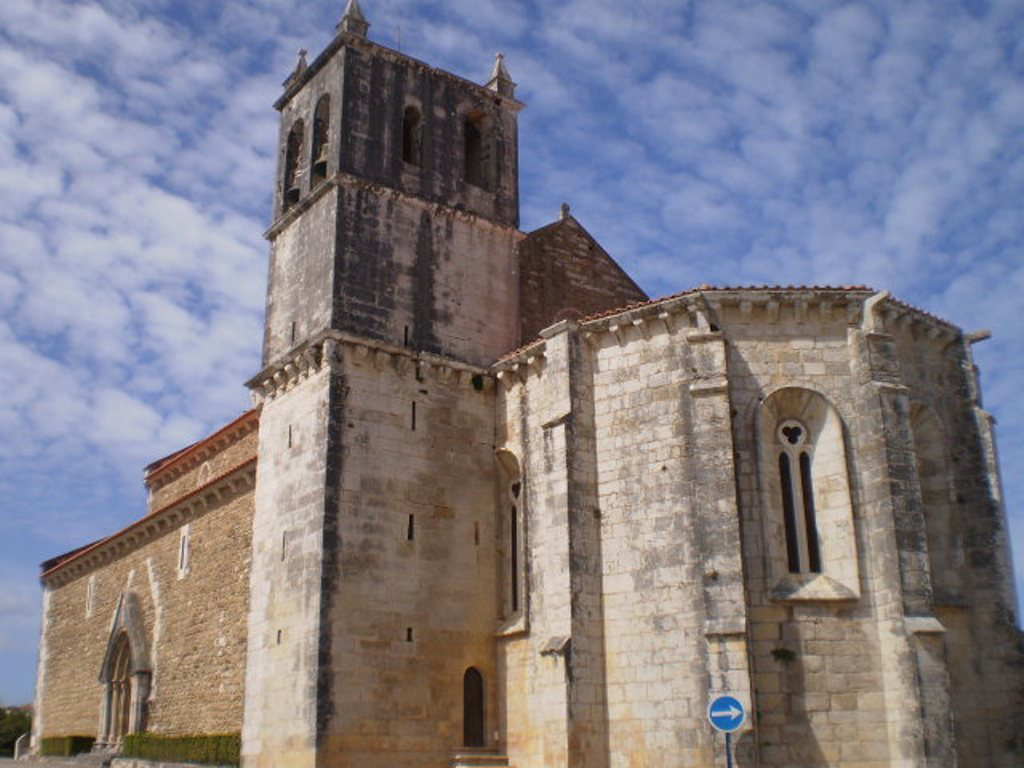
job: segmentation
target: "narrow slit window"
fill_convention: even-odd
[[[177,570],[179,579],[183,578],[188,574],[190,563],[190,525],[186,525],[181,529],[179,541],[178,564]]]
[[[293,446],[293,428],[289,424],[287,434],[287,447],[290,448]]]
[[[822,573],[820,553],[815,513],[810,458],[806,452],[801,452],[799,459],[802,495],[803,499],[805,528],[806,533],[809,567],[811,572]]]
[[[785,452],[779,455],[779,465],[783,504],[785,535],[788,565],[789,572],[800,572],[799,552],[796,529],[795,508],[792,487],[792,480],[789,456]]]
[[[95,575],[90,575],[87,585],[85,612],[86,618],[91,617],[94,609],[95,593]]]
[[[409,513],[407,523],[407,541],[414,541],[415,537],[415,515]]]
[[[518,515],[518,509],[516,505],[512,505],[510,517],[510,588],[511,608],[513,612],[519,612],[519,545],[518,538],[519,534]]]
[[[417,420],[417,414],[416,401],[413,401],[411,405],[411,430],[414,431],[416,430]]]
[[[410,643],[414,641],[414,629],[411,627],[406,627],[406,642],[410,642]]]

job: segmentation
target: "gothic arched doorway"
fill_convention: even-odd
[[[483,678],[480,672],[474,667],[469,667],[464,674],[463,698],[464,702],[464,746],[471,747],[483,747],[485,743],[484,712],[484,693]]]
[[[122,632],[115,642],[109,690],[110,723],[108,735],[110,742],[121,743],[129,730],[129,726],[132,696],[131,663],[131,647],[126,633]]]
[[[137,596],[130,592],[124,592],[118,602],[99,678],[104,690],[104,698],[101,713],[100,734],[96,744],[106,747],[119,747],[127,734],[144,732],[151,676],[148,648],[141,610]]]

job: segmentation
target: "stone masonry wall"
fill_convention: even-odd
[[[246,677],[242,756],[247,768],[284,768],[316,765],[318,682],[321,664],[320,619],[324,544],[326,467],[332,370],[329,359],[308,377],[263,403],[261,410],[259,454],[254,504],[248,655],[244,661]]]
[[[166,529],[158,538],[118,553],[112,561],[50,591],[41,652],[47,661],[38,700],[41,704],[42,737],[62,735],[97,735],[104,692],[98,677],[108,644],[112,618],[122,591],[134,591],[141,607],[153,670],[146,731],[169,734],[233,732],[241,729],[244,667],[246,653],[249,555],[252,511],[252,490],[231,494],[208,511],[191,518],[189,563],[186,575],[179,579],[180,525]],[[95,578],[92,611],[85,611],[89,577]]]
[[[535,361],[501,377],[499,444],[522,457],[527,497],[528,632],[511,634],[500,642],[499,657],[507,679],[504,693],[510,759],[516,766],[712,765],[717,758],[704,718],[710,691],[728,690],[747,701],[749,690],[737,513],[731,476],[721,473],[722,483],[706,482],[721,467],[720,448],[731,454],[729,435],[722,436],[725,362],[720,338],[684,317],[678,324],[625,322],[613,329],[578,333],[565,323],[545,331],[544,350],[523,352]],[[594,446],[593,466],[586,461],[588,445]],[[588,520],[596,525],[595,536],[588,535]]]
[[[485,695],[485,732],[487,745],[497,744],[497,673],[495,665],[496,586],[495,479],[493,393],[489,378],[467,370],[431,366],[427,359],[345,344],[343,354],[343,399],[336,419],[341,452],[331,460],[339,478],[337,528],[329,533],[328,546],[335,548],[324,619],[329,646],[323,661],[330,676],[320,694],[329,698],[318,764],[342,767],[444,766],[463,743],[463,674],[473,666],[483,675]]]
[[[778,472],[776,465],[758,468],[755,415],[759,402],[781,387],[801,387],[821,394],[839,413],[848,436],[860,427],[856,411],[847,328],[847,308],[833,299],[823,312],[819,304],[800,311],[794,303],[764,301],[751,307],[732,304],[720,307],[716,316],[727,338],[730,355],[730,390],[734,414],[733,430],[744,534],[744,555],[750,615],[758,743],[762,765],[888,765],[890,757],[885,726],[887,719],[879,630],[874,602],[894,588],[892,584],[876,583],[868,569],[862,567],[860,601],[815,593],[807,598],[775,599],[773,569],[765,567],[771,560],[785,560],[785,542],[766,538],[767,520],[781,519],[781,501],[765,508],[759,471]],[[862,560],[892,560],[894,554],[872,546],[865,523],[855,514],[856,551]],[[854,456],[848,471],[855,500],[860,486]],[[818,531],[822,539],[836,534],[828,529]]]
[[[353,182],[341,184],[337,228],[336,303],[335,327],[398,346],[450,357],[477,365],[486,365],[518,343],[517,328],[518,277],[514,251],[520,232],[475,216],[431,205],[379,186]]]
[[[927,327],[903,313],[884,316],[884,329],[893,336],[902,384],[907,387],[912,409],[911,425],[920,469],[937,475],[933,490],[922,488],[923,512],[929,550],[929,573],[934,611],[942,626],[934,652],[942,666],[948,668],[953,733],[950,738],[960,766],[1011,766],[1024,759],[1024,743],[1019,722],[1024,713],[1024,644],[1012,592],[1012,575],[1007,527],[997,467],[987,455],[993,431],[992,418],[984,411],[968,343],[935,337]],[[915,418],[918,408],[928,415]],[[925,428],[928,418],[934,422],[930,429]]]

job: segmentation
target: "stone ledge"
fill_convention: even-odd
[[[848,587],[825,574],[789,574],[779,581],[771,590],[772,600],[794,602],[831,601],[854,601],[859,599],[859,595]]]

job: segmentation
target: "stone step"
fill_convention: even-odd
[[[509,766],[508,757],[495,750],[483,748],[479,749],[471,748],[464,748],[455,753],[450,764],[451,768],[464,768],[494,766],[503,767]]]

